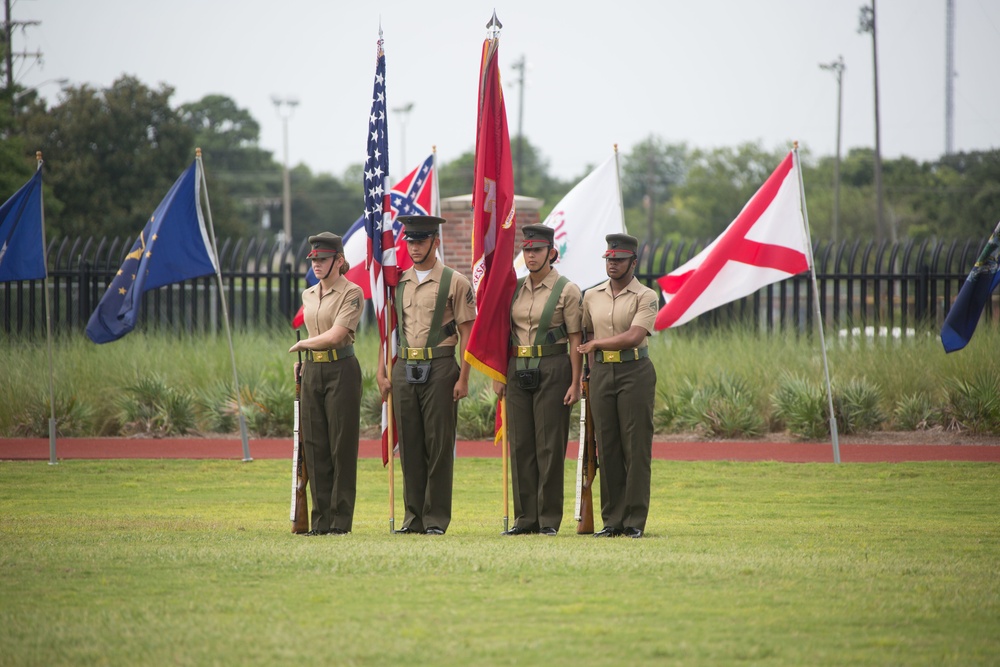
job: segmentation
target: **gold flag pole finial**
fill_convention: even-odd
[[[196,158],[201,158],[202,156],[202,150],[200,147],[196,147]]]
[[[36,160],[39,162],[43,161],[42,160],[42,151],[36,151]]]

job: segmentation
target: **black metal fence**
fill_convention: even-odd
[[[900,337],[913,334],[918,330],[938,330],[981,250],[986,239],[907,241],[896,243],[854,240],[837,243],[819,242],[813,248],[816,280],[824,323],[841,334]],[[787,280],[770,285],[749,296],[704,314],[690,324],[697,327],[710,328],[738,322],[768,331],[793,331],[808,332],[814,330],[815,300],[810,274],[805,272]],[[702,251],[706,244],[702,242],[683,243],[653,241],[642,244],[637,275],[645,284],[655,287],[657,278],[672,271]],[[984,312],[984,322],[996,323],[1000,314],[1000,295],[994,293]]]
[[[939,328],[984,243],[984,238],[965,241],[869,242],[816,243],[814,251],[819,296],[825,324],[845,332],[867,332],[877,335],[906,335],[911,330]],[[307,269],[304,240],[297,248],[283,248],[271,239],[227,239],[221,243],[219,252],[222,281],[232,326],[238,331],[289,325],[299,303]],[[134,239],[66,239],[51,241],[47,253],[53,334],[81,332],[132,244]],[[737,322],[769,331],[811,331],[814,324],[813,286],[808,272],[764,288],[754,294],[699,317],[688,326],[710,328]],[[198,333],[221,330],[222,312],[218,280],[213,276],[159,288],[145,294],[138,328]],[[0,283],[0,315],[4,334],[30,337],[45,336],[44,281]],[[656,290],[656,279],[688,261],[704,248],[705,244],[653,240],[642,244],[637,277]],[[1000,317],[1000,295],[994,294],[986,309],[983,321],[995,325]]]

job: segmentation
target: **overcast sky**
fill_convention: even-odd
[[[155,88],[164,82],[175,88],[174,107],[216,93],[229,96],[261,122],[261,146],[282,157],[282,123],[270,98],[274,94],[299,98],[288,127],[290,162],[340,175],[348,165],[363,162],[380,19],[387,58],[387,97],[390,110],[413,103],[410,114],[389,114],[390,169],[395,180],[436,147],[445,162],[473,148],[481,45],[494,7],[503,26],[499,51],[511,136],[517,135],[521,93],[513,65],[524,56],[528,65],[523,101],[523,132],[549,162],[554,176],[573,179],[608,156],[616,142],[623,153],[652,133],[671,143],[707,148],[760,140],[767,149],[787,147],[794,138],[818,156],[836,153],[837,87],[835,75],[818,67],[843,55],[843,149],[874,145],[872,39],[857,32],[860,0],[536,0],[366,1],[280,0],[14,0],[14,20],[42,22],[16,34],[15,50],[43,52],[44,64],[23,61],[16,66],[18,82],[57,100],[59,78],[104,89],[126,72]],[[883,155],[934,161],[945,151],[945,0],[877,0],[878,44]],[[954,138],[957,151],[1000,148],[1000,4],[997,0],[956,0]]]

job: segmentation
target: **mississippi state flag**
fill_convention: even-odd
[[[760,288],[809,270],[809,247],[804,223],[798,165],[794,152],[790,152],[725,231],[698,255],[674,271],[658,280],[665,303],[654,322],[657,330],[678,326],[709,310],[754,293]]]
[[[393,233],[396,263],[400,274],[412,266],[412,261],[408,254],[405,241],[400,234],[402,226],[396,218],[401,215],[433,215],[434,175],[434,156],[432,153],[419,165],[391,188],[391,226]],[[354,234],[359,231],[365,232],[364,215],[353,224],[344,237],[345,256],[351,267],[345,277],[362,287],[366,300],[371,298],[371,284],[369,273],[363,268],[366,261],[368,236],[364,233]]]
[[[434,205],[434,164],[435,156],[431,154],[391,189],[392,224],[395,242],[397,264],[401,273],[412,266],[412,260],[409,256],[405,241],[400,234],[402,225],[397,220],[398,215],[433,215]],[[366,267],[368,239],[365,228],[365,217],[361,216],[353,223],[343,237],[345,257],[351,268],[346,272],[345,277],[361,287],[366,299],[371,299],[371,281],[369,272]],[[299,328],[304,324],[302,306],[292,320],[292,328]],[[305,277],[307,286],[315,285],[318,281],[310,266]]]

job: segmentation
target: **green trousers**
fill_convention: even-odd
[[[404,494],[405,515],[402,528],[417,532],[432,528],[447,531],[451,518],[455,442],[457,419],[457,404],[453,399],[453,391],[459,376],[459,368],[453,356],[432,360],[429,380],[422,384],[410,384],[406,381],[404,361],[396,362],[392,371],[394,412],[399,440],[400,462],[404,480]]]
[[[312,501],[311,522],[313,531],[328,531],[335,528],[349,532],[352,528],[356,491],[362,375],[359,363],[354,356],[336,362],[320,363],[308,361],[304,364],[300,401],[301,433]]]
[[[601,498],[601,513],[605,528],[620,530],[627,528],[645,529],[650,501],[651,455],[653,431],[653,415],[656,381],[655,367],[647,357],[636,361],[621,363],[595,363],[590,372],[590,397],[597,441]]]
[[[559,528],[562,520],[564,492],[564,465],[569,431],[570,407],[563,404],[563,400],[572,380],[572,367],[567,353],[539,358],[540,386],[533,392],[519,389],[515,373],[517,359],[511,359],[508,367],[506,393],[507,427],[510,449],[515,520],[514,527],[527,530],[538,530],[542,528]]]

